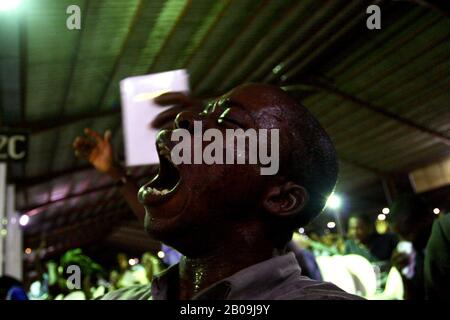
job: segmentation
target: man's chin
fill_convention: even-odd
[[[144,221],[144,226],[145,230],[153,239],[165,242],[170,238],[177,235],[181,231],[182,223],[179,222],[181,213],[168,216],[162,215],[153,215],[148,213],[148,209]]]
[[[182,245],[180,245],[180,241],[182,242],[186,239],[186,235],[189,235],[192,231],[187,225],[182,223],[177,217],[173,217],[169,219],[159,219],[151,217],[147,214],[145,218],[144,226],[147,233],[152,239],[159,241],[163,243],[172,247],[180,252],[184,251]]]

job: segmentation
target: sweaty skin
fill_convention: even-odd
[[[160,154],[160,174],[140,189],[138,197],[143,206],[136,205],[136,197],[128,196],[127,201],[141,220],[145,213],[145,226],[148,233],[153,237],[175,248],[184,255],[179,266],[179,280],[170,295],[175,299],[190,299],[197,293],[218,281],[230,276],[243,269],[281,254],[282,249],[276,241],[276,231],[273,226],[273,220],[284,219],[302,214],[302,209],[308,201],[308,191],[302,186],[292,181],[287,174],[286,159],[290,154],[293,137],[287,121],[294,114],[293,110],[299,107],[294,100],[279,88],[260,84],[247,84],[236,88],[205,108],[203,112],[198,112],[198,103],[189,111],[178,114],[171,129],[161,130],[157,140],[158,150],[166,149],[170,151],[174,145],[170,138],[171,132],[179,128],[192,130],[194,120],[202,121],[203,130],[215,128],[223,132],[227,129],[279,129],[279,140],[280,170],[276,176],[260,176],[260,166],[256,164],[230,165],[181,164],[176,167]],[[84,138],[77,138],[74,144],[76,151],[83,150],[82,154],[89,156],[89,161],[95,166],[89,151],[95,149],[95,145],[90,147]],[[116,180],[120,178],[122,170],[114,169],[118,166],[112,160],[110,171],[103,171]],[[130,195],[136,187],[131,183],[122,187],[122,192]],[[152,192],[153,188],[171,191],[163,195]],[[224,121],[219,121],[225,109],[229,109]],[[99,145],[103,140],[98,136],[93,136]],[[166,114],[162,122],[166,123],[170,115]]]
[[[181,299],[187,299],[219,280],[229,276],[240,270],[279,254],[270,231],[269,215],[285,214],[284,209],[290,206],[302,207],[307,197],[305,190],[288,180],[282,173],[276,176],[260,176],[259,165],[181,164],[177,166],[181,178],[176,189],[162,199],[151,195],[146,188],[156,183],[151,182],[140,189],[139,198],[146,210],[146,229],[150,235],[179,250],[184,256],[180,264],[179,273],[180,280],[177,297]],[[215,128],[223,131],[228,128],[280,129],[280,156],[282,160],[289,151],[289,136],[285,113],[287,109],[296,107],[295,102],[279,89],[271,86],[252,84],[241,86],[221,97],[201,113],[182,112],[177,116],[174,127],[192,130],[194,120],[202,121],[203,129]],[[171,130],[162,130],[158,137],[158,143],[171,150],[176,143],[170,140]],[[226,108],[230,109],[224,122],[217,121]]]

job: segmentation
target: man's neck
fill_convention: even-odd
[[[219,281],[228,277],[243,269],[268,259],[278,254],[272,243],[263,239],[254,239],[253,237],[252,241],[242,239],[241,241],[225,241],[207,254],[195,258],[183,256],[180,262],[179,269],[179,276],[178,299],[190,299],[204,289]]]

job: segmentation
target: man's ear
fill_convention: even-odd
[[[273,216],[284,217],[293,217],[299,214],[306,204],[309,199],[309,195],[305,188],[293,182],[289,181],[271,186],[265,194],[263,201],[263,205],[266,211]]]

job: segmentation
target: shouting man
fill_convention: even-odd
[[[336,183],[338,167],[335,149],[328,135],[307,109],[299,104],[280,88],[262,84],[246,84],[238,87],[208,105],[201,113],[184,111],[178,114],[171,129],[162,130],[157,137],[157,148],[160,160],[159,174],[139,189],[138,198],[145,211],[145,228],[151,236],[176,249],[183,254],[181,261],[155,277],[151,286],[137,286],[123,289],[107,294],[104,299],[358,299],[329,283],[318,282],[303,276],[293,253],[285,253],[285,248],[294,230],[306,224],[321,212]],[[225,135],[227,129],[252,130],[270,132],[277,128],[279,167],[276,174],[267,175],[261,174],[262,163],[245,162],[240,164],[218,163],[180,163],[175,165],[171,158],[177,142],[171,137],[179,130],[191,132],[191,149],[194,153],[195,122],[200,122],[204,130],[216,129]],[[122,191],[135,212],[142,218],[144,212],[132,198],[133,190],[137,190],[121,173],[117,166],[113,166],[108,134],[103,138],[93,131],[87,130],[95,141],[91,142],[85,138],[77,138],[74,144],[78,154],[86,156],[98,169],[109,174],[126,187]],[[108,149],[108,165],[104,165],[104,149]],[[223,156],[227,153],[225,149],[230,148],[230,144],[223,144]]]

